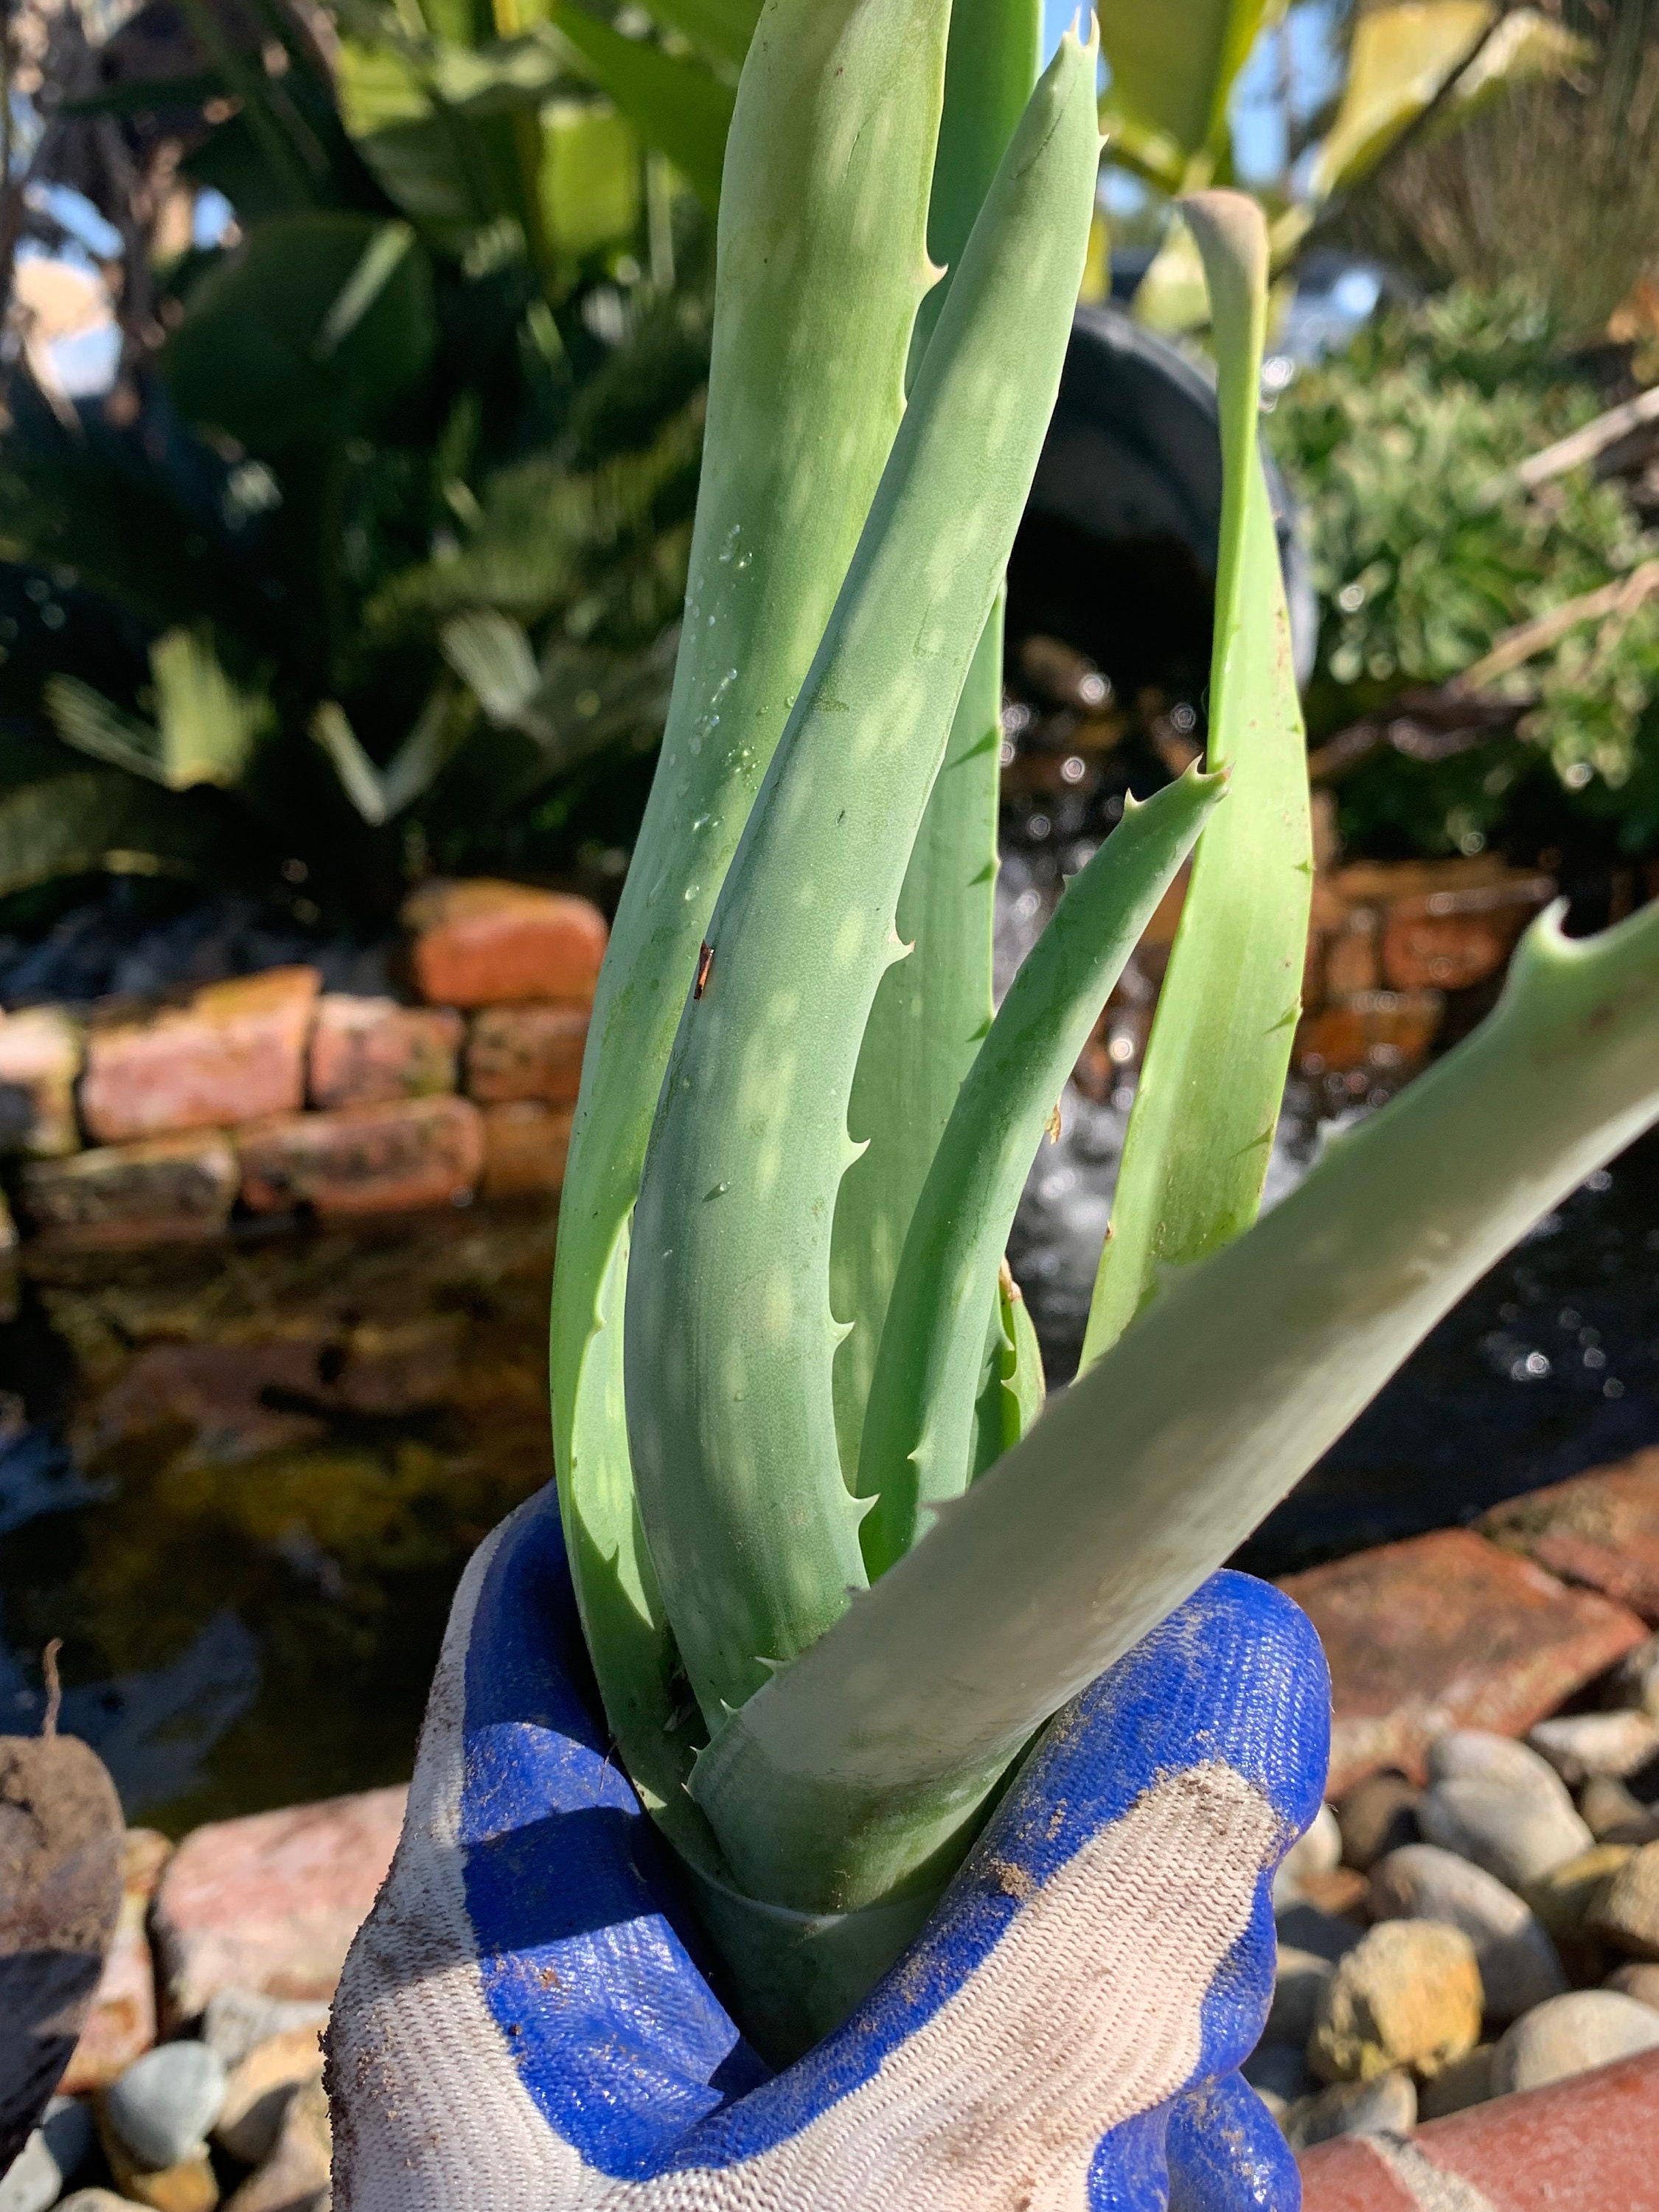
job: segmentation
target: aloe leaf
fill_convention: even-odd
[[[852,1135],[866,1147],[839,1187],[831,1247],[831,1305],[848,1332],[836,1355],[834,1377],[842,1466],[850,1484],[858,1464],[861,1424],[886,1305],[909,1218],[959,1086],[993,1016],[992,967],[999,805],[1003,611],[999,599],[967,674],[942,766],[908,866],[896,927],[912,952],[883,977],[864,1036],[848,1121]],[[947,273],[921,302],[910,351],[913,372],[925,351],[976,216],[1038,76],[1042,26],[1036,0],[954,0],[928,222],[929,254]]]
[[[1267,269],[1267,228],[1255,204],[1240,194],[1215,191],[1182,203],[1205,260],[1219,366],[1224,488],[1207,763],[1231,774],[1228,802],[1200,838],[1130,1119],[1109,1229],[1097,1276],[1082,1352],[1085,1365],[1099,1357],[1153,1294],[1160,1269],[1194,1262],[1249,1225],[1259,1208],[1297,1017],[1311,890],[1312,862],[1304,737],[1292,663],[1288,616],[1256,427]]]
[[[1000,1261],[1026,1176],[1046,1122],[1108,994],[1224,788],[1225,777],[1188,775],[1141,806],[1134,806],[1069,886],[1049,924],[1022,965],[961,1090],[911,1221],[887,1312],[865,1421],[856,1490],[874,1503],[860,1530],[864,1559],[872,1580],[887,1571],[917,1538],[925,1510],[959,1494],[968,1480],[986,1306],[996,1298]]]
[[[902,951],[893,929],[898,896],[966,672],[997,593],[1058,387],[1088,235],[1097,153],[1093,85],[1096,53],[1068,36],[1030,102],[963,255],[840,597],[717,901],[699,987],[688,1002],[666,1076],[635,1211],[625,1336],[629,1432],[641,1516],[686,1672],[711,1726],[837,1619],[863,1575],[854,1503],[840,1471],[831,1387],[830,1233],[837,1185],[854,1153],[846,1118],[860,1043],[883,972]]]
[[[1334,1442],[1433,1324],[1542,1215],[1659,1115],[1659,908],[1648,908],[1593,940],[1565,939],[1553,908],[1524,938],[1499,1006],[1478,1031],[1370,1120],[1337,1140],[1304,1183],[1243,1237],[1176,1278],[1117,1345],[1049,1406],[1025,1438],[826,1635],[717,1732],[690,1785],[751,1894],[785,1905],[848,1909],[900,1890],[957,1848],[988,1790],[1031,1731],[1199,1586]]]
[[[738,88],[720,214],[707,443],[690,565],[685,624],[659,763],[599,985],[562,1200],[551,1332],[554,1443],[573,1572],[607,1712],[629,1768],[657,1758],[671,1707],[646,1727],[637,1722],[672,1668],[672,1638],[659,1608],[598,1617],[592,1592],[619,1575],[646,1589],[630,1480],[589,1483],[572,1452],[592,1392],[605,1392],[599,1311],[600,1285],[634,1201],[659,1089],[717,892],[835,601],[902,412],[904,368],[916,307],[928,283],[925,225],[945,67],[945,22],[933,0],[771,0]],[[626,1456],[620,1429],[607,1447]]]
[[[1003,1398],[1002,1449],[1011,1449],[1027,1432],[1042,1410],[1046,1399],[1046,1378],[1036,1328],[1021,1291],[1005,1261],[1000,1273],[1000,1311],[1006,1345],[1000,1365]]]

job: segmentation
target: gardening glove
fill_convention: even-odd
[[[1316,1638],[1302,1613],[1267,1584],[1219,1573],[1051,1723],[919,1937],[845,2024],[794,2064],[769,2076],[711,1990],[662,1848],[584,1694],[586,1671],[555,1501],[545,1492],[514,1514],[477,1553],[459,1589],[429,1702],[400,1847],[348,1961],[329,2033],[337,2212],[1297,2212],[1296,2166],[1270,2114],[1235,2070],[1259,2038],[1273,1983],[1271,1870],[1319,1807],[1328,1753],[1328,1682]]]

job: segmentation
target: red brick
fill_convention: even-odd
[[[285,1117],[238,1132],[244,1202],[255,1212],[274,1212],[306,1206],[325,1218],[419,1210],[465,1201],[478,1182],[483,1163],[483,1133],[477,1109],[462,1098],[443,1097]]]
[[[1475,1727],[1518,1735],[1644,1638],[1646,1629],[1635,1613],[1591,1593],[1570,1589],[1545,1571],[1466,1529],[1440,1531],[1361,1553],[1285,1579],[1282,1586],[1309,1613],[1323,1642],[1332,1672],[1334,1717],[1328,1795],[1336,1796],[1370,1771],[1393,1765],[1421,1781],[1424,1752],[1431,1738],[1450,1727]]]
[[[153,1960],[146,1930],[147,1917],[163,1870],[173,1850],[171,1841],[154,1830],[128,1830],[124,1848],[123,1897],[115,1938],[106,1956],[93,2007],[58,2089],[63,2094],[81,2094],[105,2087],[156,2041],[157,2010]]]
[[[1405,2145],[1355,2136],[1317,2147],[1303,2155],[1304,2212],[1659,2212],[1659,2161],[1653,2151],[1659,2132],[1659,2053],[1647,2052],[1534,2091],[1500,2098],[1421,2126]]]
[[[1373,908],[1361,906],[1349,909],[1325,939],[1323,986],[1327,996],[1336,1000],[1376,990],[1382,980],[1379,956],[1380,919]]]
[[[473,1018],[466,1051],[466,1087],[470,1096],[487,1103],[532,1101],[552,1105],[573,1105],[577,1096],[589,1018],[587,1007],[566,1004],[494,1005]]]
[[[1650,1623],[1659,1623],[1659,1449],[1648,1449],[1619,1462],[1531,1492],[1492,1510],[1480,1524],[1484,1533],[1503,1547],[1525,1554],[1565,1581],[1591,1588],[1632,1607]]]
[[[305,1047],[320,978],[310,967],[289,967],[204,987],[184,1006],[158,1008],[137,1017],[112,1012],[95,1018],[88,1034],[80,1107],[88,1133],[105,1143],[240,1122],[298,1109],[304,1102]]]
[[[169,2027],[197,2018],[216,1991],[234,1985],[280,1998],[327,1999],[332,1995],[346,1952],[389,1866],[401,1826],[406,1793],[400,1786],[210,1825],[186,1835],[164,1872],[151,1917],[165,2014]]]
[[[239,1175],[235,1156],[223,1135],[215,1133],[160,1138],[145,1142],[93,1149],[66,1158],[31,1164],[22,1170],[18,1196],[27,1223],[58,1249],[104,1249],[207,1240],[224,1231],[236,1193]]]
[[[1298,1069],[1310,1075],[1362,1070],[1395,1075],[1411,1073],[1428,1056],[1444,1006],[1437,991],[1425,990],[1405,993],[1364,991],[1330,1003],[1304,1018],[1297,1029],[1294,1054]]]
[[[75,1084],[82,1066],[83,1042],[82,1027],[58,1008],[27,1009],[0,1018],[0,1152],[18,1152],[34,1158],[61,1157],[78,1150],[81,1140],[75,1102]]]
[[[453,1007],[406,1007],[388,998],[366,998],[330,994],[319,999],[309,1048],[307,1090],[313,1105],[325,1109],[441,1094],[455,1091],[464,1023]]]
[[[484,1142],[483,1195],[486,1199],[556,1195],[562,1187],[574,1115],[572,1108],[551,1108],[532,1101],[490,1105],[483,1109]]]
[[[411,932],[410,962],[416,983],[427,1000],[471,1008],[501,1001],[560,999],[591,1001],[606,941],[606,925],[599,909],[586,900],[497,879],[429,882],[413,893],[404,907],[404,924]]]
[[[1382,977],[1392,988],[1405,991],[1429,986],[1444,989],[1466,988],[1488,979],[1504,966],[1529,917],[1553,895],[1554,885],[1548,878],[1516,874],[1463,886],[1450,884],[1395,901],[1388,910],[1382,949]]]

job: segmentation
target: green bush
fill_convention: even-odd
[[[1540,489],[1491,496],[1496,478],[1595,416],[1601,403],[1586,376],[1561,353],[1549,317],[1518,287],[1482,295],[1462,286],[1418,307],[1390,310],[1343,355],[1297,375],[1270,413],[1267,435],[1301,501],[1321,612],[1317,666],[1307,704],[1314,745],[1422,687],[1442,686],[1470,669],[1508,632],[1632,572],[1659,550],[1620,488],[1583,467]],[[1413,758],[1385,744],[1340,784],[1341,826],[1350,845],[1369,852],[1438,854],[1556,841],[1552,831],[1639,851],[1659,829],[1659,599],[1649,598],[1626,616],[1585,623],[1483,690],[1513,708],[1505,727],[1436,759]]]

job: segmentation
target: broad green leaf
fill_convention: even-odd
[[[80,679],[61,674],[49,678],[43,696],[47,712],[62,738],[78,750],[175,792],[205,784],[230,787],[240,781],[259,737],[273,720],[268,699],[240,691],[225,674],[207,639],[198,632],[176,628],[155,641],[149,652],[155,702],[155,726],[129,715]]]
[[[866,1148],[844,1176],[836,1198],[831,1253],[831,1306],[848,1332],[835,1357],[834,1382],[842,1468],[850,1485],[857,1468],[862,1415],[890,1290],[912,1210],[972,1055],[990,1023],[1000,766],[1003,609],[994,606],[963,686],[943,764],[907,869],[896,926],[911,953],[883,977],[865,1034],[848,1118],[851,1134]],[[957,0],[951,11],[942,117],[929,206],[929,253],[946,276],[923,300],[911,343],[912,373],[924,352],[981,206],[1037,77],[1041,48],[1040,10],[1035,0]]]
[[[1260,1204],[1298,1010],[1313,874],[1305,749],[1277,541],[1257,438],[1258,390],[1266,311],[1267,234],[1260,210],[1241,194],[1216,191],[1182,204],[1206,261],[1219,368],[1224,490],[1211,686],[1208,765],[1230,771],[1229,799],[1200,838],[1137,1091],[1085,1340],[1084,1363],[1097,1359],[1153,1295],[1161,1271],[1196,1261],[1249,1225]]]
[[[1104,1002],[1224,788],[1224,778],[1188,775],[1128,813],[1067,889],[1053,918],[1020,968],[960,1091],[910,1221],[887,1310],[864,1424],[856,1493],[874,1501],[860,1534],[871,1579],[889,1571],[921,1534],[928,1510],[960,1494],[969,1478],[986,1310],[997,1304],[1000,1258],[1041,1134]]]
[[[729,86],[697,63],[669,55],[659,47],[625,37],[582,9],[576,0],[562,0],[556,16],[557,27],[599,83],[647,142],[660,149],[680,171],[711,210],[719,204],[726,138],[732,119],[733,94]]]
[[[343,213],[282,217],[258,226],[232,258],[203,278],[159,358],[176,404],[187,420],[226,431],[253,452],[269,455],[300,441],[343,439],[370,428],[424,374],[437,340],[431,273],[425,254],[406,226]]]
[[[854,1152],[846,1120],[860,1045],[882,975],[902,951],[893,929],[898,898],[967,672],[997,595],[1057,393],[1090,228],[1097,166],[1094,49],[1067,35],[1028,106],[981,212],[920,371],[846,580],[714,906],[700,982],[686,1005],[665,1079],[635,1212],[624,1344],[629,1435],[641,1515],[686,1674],[710,1727],[836,1620],[863,1577],[856,1504],[840,1469],[831,1383],[830,1235],[837,1186]]]
[[[528,635],[521,625],[496,609],[483,609],[453,617],[441,627],[440,642],[446,660],[477,697],[490,721],[510,727],[519,723],[541,689],[542,674]]]
[[[1161,5],[1146,5],[1143,0],[1113,0],[1101,10],[1101,43],[1110,70],[1108,107],[1144,133],[1157,133],[1180,150],[1183,163],[1204,155],[1218,158],[1226,142],[1228,103],[1233,86],[1261,28],[1281,15],[1285,0],[1161,0]]]
[[[1100,117],[1106,159],[1164,191],[1174,194],[1182,187],[1188,158],[1183,149],[1166,133],[1145,125],[1139,119],[1115,107],[1109,94],[1102,101]]]
[[[1342,95],[1332,128],[1319,147],[1310,180],[1310,197],[1322,200],[1364,176],[1474,55],[1500,13],[1496,0],[1390,0],[1390,3],[1362,9],[1354,22]]]
[[[681,33],[713,62],[738,70],[745,58],[761,10],[760,0],[650,0],[650,12],[661,22]]]
[[[1360,1127],[1340,1138],[1303,1184],[1246,1235],[1176,1278],[1123,1339],[1048,1407],[1023,1441],[829,1632],[720,1728],[690,1783],[750,1894],[806,1909],[848,1909],[904,1890],[923,1867],[937,1880],[964,1844],[988,1792],[1036,1727],[1124,1653],[1219,1565],[1344,1430],[1434,1323],[1534,1223],[1659,1115],[1659,908],[1648,908],[1595,939],[1567,939],[1556,909],[1524,939],[1498,1010],[1473,1036]]]
[[[630,1768],[653,1769],[674,1711],[653,1709],[672,1661],[668,1626],[655,1608],[596,1611],[617,1578],[647,1590],[631,1491],[606,1455],[627,1453],[595,1400],[608,1395],[599,1296],[635,1197],[657,1096],[717,892],[837,595],[902,411],[904,366],[918,302],[927,284],[926,223],[945,64],[945,21],[932,0],[771,0],[769,36],[752,47],[738,91],[720,213],[707,438],[675,687],[655,779],[599,981],[562,1200],[551,1332],[554,1443],[569,1556],[607,1713]],[[590,1482],[574,1447],[583,1435],[605,1436]]]
[[[61,878],[93,873],[193,875],[211,860],[221,826],[187,797],[165,795],[130,775],[101,769],[74,770],[33,781],[0,793],[0,897]]]
[[[362,746],[343,708],[333,700],[324,700],[314,708],[310,725],[311,737],[331,758],[343,792],[366,823],[378,828],[392,819],[428,788],[447,763],[464,733],[453,712],[453,702],[446,684],[438,684],[407,736],[384,769],[376,765]]]
[[[544,219],[550,242],[558,253],[575,260],[634,237],[642,210],[642,150],[633,126],[606,101],[561,100],[541,109],[540,184]]]

